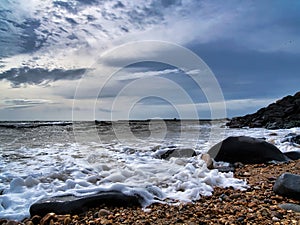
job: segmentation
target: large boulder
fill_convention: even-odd
[[[289,173],[284,173],[279,177],[278,177],[273,187],[273,189],[276,194],[300,200],[300,175],[293,174]]]
[[[212,147],[207,153],[216,161],[222,161],[232,163],[240,162],[246,164],[265,163],[271,161],[275,161],[284,162],[289,160],[277,147],[261,139],[254,138],[245,136],[240,136],[236,137],[229,137],[217,144]]]
[[[61,215],[66,214],[78,214],[86,211],[90,208],[96,207],[104,204],[110,206],[119,206],[128,207],[137,206],[141,206],[140,200],[142,200],[140,196],[129,196],[117,191],[109,191],[107,192],[99,192],[99,193],[83,197],[79,197],[72,195],[59,196],[41,200],[33,204],[30,208],[30,212],[31,216],[37,215],[39,216],[43,216],[50,212]]]

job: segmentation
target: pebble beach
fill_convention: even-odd
[[[300,174],[300,159],[286,163],[269,164],[242,165],[234,171],[234,177],[246,180],[250,187],[245,191],[234,190],[233,188],[215,188],[212,196],[203,197],[199,200],[193,203],[173,205],[165,204],[155,204],[151,205],[145,209],[139,208],[113,208],[103,205],[78,215],[57,215],[53,213],[48,214],[42,218],[38,216],[34,216],[21,222],[26,225],[39,224],[45,225],[48,224],[187,224],[191,225],[196,224],[288,224],[300,225],[300,212],[280,208],[285,204],[299,204],[299,201],[287,198],[277,195],[273,192],[273,186],[277,177],[284,172],[288,172],[296,174]],[[3,220],[0,224],[20,224],[20,222],[16,222]]]

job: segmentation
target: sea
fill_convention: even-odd
[[[144,199],[142,203],[144,208],[156,202],[167,204],[175,204],[195,201],[204,196],[211,196],[215,187],[231,187],[241,190],[247,190],[247,181],[234,178],[233,172],[220,172],[216,169],[208,170],[200,155],[206,152],[215,144],[230,136],[237,136],[244,135],[263,139],[275,145],[283,152],[299,150],[299,146],[288,141],[286,136],[292,133],[300,134],[300,128],[269,130],[262,128],[250,128],[230,129],[225,126],[226,120],[201,121],[195,120],[175,120],[115,121],[111,122],[99,121],[47,121],[30,121],[0,122],[0,218],[20,221],[30,216],[29,210],[31,205],[42,199],[69,194],[80,196],[90,195],[100,191],[116,190],[128,195],[140,195]],[[167,159],[161,159],[162,154],[174,149],[192,149],[198,154],[194,156],[171,157]]]

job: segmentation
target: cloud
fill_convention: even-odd
[[[48,70],[44,68],[35,68],[24,67],[20,68],[13,68],[7,71],[0,74],[0,79],[4,79],[10,81],[13,86],[17,87],[23,84],[34,84],[38,85],[41,84],[45,84],[49,82],[60,80],[71,80],[80,79],[86,71],[86,69],[78,69],[70,70],[58,69]]]
[[[53,102],[49,100],[41,99],[6,99],[2,101],[2,105],[1,108],[4,109],[14,109],[29,108],[38,106],[42,105],[53,104]]]
[[[266,1],[262,2],[238,1],[199,1],[195,0],[185,1],[154,0],[148,1],[132,1],[128,0],[110,1],[91,0],[87,1],[79,0],[68,1],[50,0],[41,1],[35,0],[24,1],[18,0],[5,3],[0,3],[2,7],[0,29],[0,57],[15,57],[20,54],[25,54],[18,66],[15,59],[11,60],[16,64],[5,70],[26,65],[32,67],[36,66],[60,68],[70,69],[76,62],[84,60],[82,54],[86,52],[93,52],[85,63],[89,63],[102,52],[109,47],[135,40],[147,40],[151,39],[169,41],[184,45],[191,43],[207,43],[234,42],[236,47],[268,52],[280,51],[291,52],[300,52],[300,41],[298,37],[300,33],[298,12],[300,7],[299,1],[291,1],[287,4],[279,1],[272,2]],[[32,62],[33,56],[39,59]]]
[[[181,71],[177,69],[166,69],[164,70],[151,71],[139,72],[131,73],[127,73],[120,75],[116,76],[116,80],[125,80],[136,79],[149,77],[156,76],[160,76],[170,74],[178,73]]]
[[[47,0],[9,1],[0,1],[0,84],[4,99],[16,99],[20,96],[25,99],[34,99],[36,95],[43,99],[49,99],[62,104],[53,108],[53,112],[66,103],[70,107],[73,96],[80,100],[79,108],[88,108],[89,104],[93,105],[99,95],[107,104],[101,108],[106,110],[118,93],[131,82],[144,78],[166,78],[183,88],[196,104],[204,108],[205,96],[194,83],[185,78],[175,67],[141,65],[135,66],[113,77],[112,81],[108,81],[110,74],[99,69],[96,76],[83,83],[78,95],[74,94],[79,79],[84,77],[88,68],[93,68],[102,63],[107,70],[139,60],[154,58],[158,55],[167,58],[173,57],[181,60],[180,54],[148,45],[151,50],[139,48],[116,54],[111,58],[102,58],[102,61],[97,61],[106,50],[131,41],[158,40],[175,43],[189,47],[207,63],[215,73],[227,99],[229,111],[234,113],[252,109],[264,103],[254,99],[273,98],[298,88],[298,60],[300,51],[299,2],[293,0],[288,3],[280,1],[234,1],[163,0],[137,1],[125,0],[112,1],[108,0]],[[177,96],[176,104],[184,105],[184,100],[167,85],[158,85],[152,80],[121,94],[124,98],[124,108],[131,98],[143,96],[144,89],[153,87],[154,94],[160,97],[164,94]],[[40,104],[12,103],[7,106],[18,108],[36,106]],[[192,78],[202,71],[193,70],[184,72]],[[202,86],[206,88],[211,86],[204,81]],[[143,105],[154,106],[150,100]],[[25,109],[17,116],[23,116]],[[43,113],[50,111],[48,107]]]
[[[44,1],[30,0],[25,4],[21,0],[5,2],[0,5],[2,9],[0,29],[1,34],[0,45],[0,57],[35,51],[43,47],[45,51],[50,51],[54,48],[69,47],[75,48],[93,45],[96,42],[100,43],[120,36],[135,30],[143,30],[152,24],[156,24],[164,20],[164,7],[171,7],[172,2],[161,3],[160,1],[140,1],[133,3],[127,0],[121,0],[116,2],[95,0],[83,1],[68,1],[48,0]]]

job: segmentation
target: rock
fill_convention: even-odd
[[[300,152],[298,151],[292,151],[288,152],[282,153],[290,159],[295,160],[296,160],[300,159]]]
[[[63,224],[66,225],[70,224],[72,220],[71,219],[69,216],[66,216],[63,221]]]
[[[56,216],[55,213],[49,213],[47,214],[41,219],[40,224],[43,225],[50,224],[50,221],[55,219]]]
[[[289,133],[289,134],[285,136],[283,140],[281,140],[282,144],[284,142],[291,142],[293,144],[300,145],[300,135],[299,135],[295,133]]]
[[[230,120],[226,125],[232,128],[251,127],[263,127],[269,129],[286,129],[294,127],[300,126],[300,91],[293,96],[287,96],[268,106],[259,110],[255,113],[240,117],[235,117]]]
[[[218,166],[214,168],[216,169],[220,172],[225,173],[231,172],[235,172],[235,167],[231,165],[227,166]]]
[[[6,223],[4,224],[8,225],[21,225],[21,223],[17,221],[10,220]]]
[[[300,200],[300,175],[297,175],[288,173],[284,173],[279,177],[278,177],[273,187],[273,191],[277,194],[283,196],[292,198]]]
[[[98,213],[98,217],[106,216],[111,214],[111,212],[105,209],[100,209]]]
[[[140,196],[134,195],[136,196],[129,196],[117,191],[109,191],[107,192],[102,192],[92,195],[81,197],[77,197],[73,195],[61,196],[55,197],[48,199],[41,200],[34,204],[30,208],[30,212],[31,216],[35,215],[42,216],[46,215],[47,213],[64,214],[76,214],[84,212],[91,208],[104,204],[110,206],[119,206],[128,207],[137,206],[141,206],[141,201],[143,200]]]
[[[213,162],[209,154],[205,153],[201,155],[201,159],[206,163],[208,169],[213,169],[214,167]]]
[[[281,221],[280,220],[280,219],[276,217],[272,217],[272,221],[277,222]]]
[[[300,205],[291,203],[287,203],[285,204],[280,204],[279,207],[286,210],[291,210],[295,212],[300,212]]]
[[[31,219],[32,223],[35,225],[39,224],[41,219],[41,217],[37,215],[34,215]]]
[[[192,149],[187,148],[184,148],[180,149],[172,149],[168,150],[164,153],[159,156],[162,159],[170,159],[172,157],[178,158],[191,157],[196,156],[196,152]]]
[[[277,147],[263,140],[255,138],[244,136],[237,137],[229,137],[212,147],[207,153],[216,161],[222,161],[232,163],[240,162],[245,164],[265,163],[271,161],[275,161],[284,162],[289,160]]]

